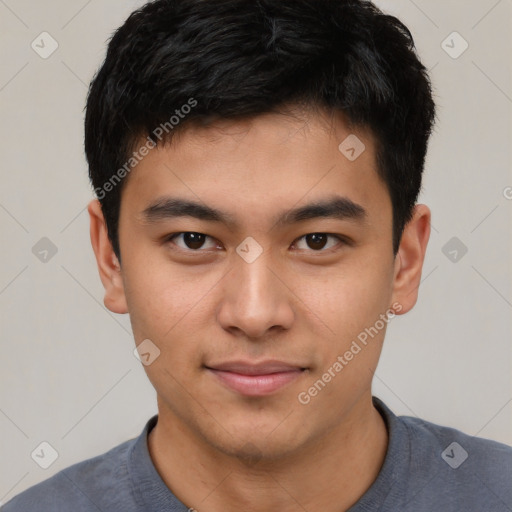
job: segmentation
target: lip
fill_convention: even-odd
[[[205,367],[205,368],[217,378],[226,386],[232,390],[247,396],[264,396],[275,392],[301,376],[306,368],[299,365],[290,364],[280,361],[264,361],[256,364],[242,361],[232,361]]]

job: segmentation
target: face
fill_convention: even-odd
[[[145,341],[151,363],[144,367],[158,395],[160,421],[174,421],[210,446],[228,454],[278,457],[302,448],[343,422],[349,421],[358,404],[371,395],[371,380],[378,361],[389,315],[404,309],[395,286],[399,267],[392,251],[392,208],[388,190],[377,174],[373,138],[365,131],[349,129],[342,117],[329,118],[313,112],[298,118],[273,113],[245,121],[219,122],[208,127],[187,128],[167,146],[155,148],[134,168],[122,193],[119,234],[122,263],[118,285],[107,287],[106,305],[117,312],[129,311],[136,344]],[[366,148],[354,161],[350,147],[341,152],[338,145],[350,135],[356,135]],[[178,201],[198,203],[195,208]]]

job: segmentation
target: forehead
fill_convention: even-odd
[[[273,220],[284,208],[321,200],[336,193],[370,210],[389,207],[387,189],[377,173],[374,139],[368,131],[351,127],[342,115],[308,111],[288,114],[265,114],[250,119],[216,121],[208,125],[191,125],[176,133],[170,143],[153,148],[137,165],[131,173],[123,194],[122,206],[140,214],[165,196],[179,197],[203,203],[225,213],[233,219],[266,215]]]

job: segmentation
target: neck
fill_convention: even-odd
[[[373,406],[370,395],[355,406],[345,421],[320,438],[312,441],[298,453],[294,453],[278,460],[260,460],[248,462],[218,451],[190,430],[175,416],[159,405],[159,416],[157,424],[150,433],[148,441],[150,455],[157,470],[165,483],[177,498],[188,506],[198,511],[221,512],[241,509],[250,512],[264,512],[271,510],[290,512],[303,508],[311,512],[345,511],[356,503],[375,480],[384,461],[388,440],[387,430],[383,419]]]

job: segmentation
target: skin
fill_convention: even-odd
[[[104,305],[113,312],[130,314],[136,345],[149,338],[160,350],[160,356],[144,368],[157,393],[159,418],[148,440],[151,458],[165,483],[184,504],[199,511],[295,511],[303,508],[311,512],[348,510],[374,482],[384,461],[389,437],[383,420],[371,402],[371,382],[381,352],[385,327],[305,406],[297,398],[300,392],[307,391],[350,346],[353,340],[395,304],[395,314],[404,314],[415,305],[430,229],[430,211],[426,205],[416,205],[413,218],[405,228],[396,258],[392,251],[392,209],[388,190],[377,174],[373,139],[369,131],[351,129],[343,117],[315,111],[294,116],[271,113],[242,121],[225,121],[202,127],[188,127],[170,143],[151,150],[130,174],[122,194],[119,228],[122,266],[113,253],[98,200],[90,202],[91,239],[105,291]],[[246,397],[226,387],[204,366],[237,359],[256,361],[275,359],[307,367],[296,379],[269,396]],[[365,222],[319,218],[279,227],[272,221],[280,212],[335,194],[349,198],[367,209]],[[166,195],[194,200],[230,213],[238,222],[236,229],[187,216],[148,223],[141,214],[153,200]],[[365,144],[366,150],[351,163],[337,147],[352,132]],[[247,236],[254,238],[264,251],[250,264],[235,251]],[[311,233],[329,233],[349,238],[350,245],[330,237],[326,248],[318,248],[304,237]],[[165,237],[182,231],[208,234],[203,246],[187,246],[182,236],[170,241]]]

